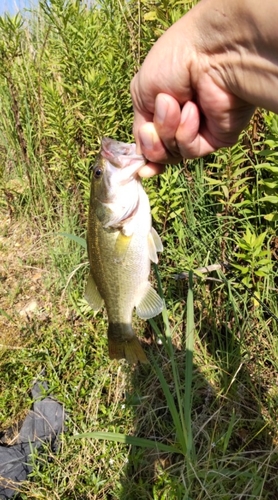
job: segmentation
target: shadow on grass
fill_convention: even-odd
[[[273,427],[263,400],[263,394],[267,389],[267,380],[257,380],[257,375],[252,372],[254,362],[243,350],[243,344],[225,324],[218,326],[218,335],[208,322],[201,330],[196,341],[194,357],[196,361],[193,370],[192,405],[192,427],[195,450],[195,456],[189,468],[187,459],[181,454],[167,454],[131,446],[128,462],[122,481],[122,491],[121,500],[166,499],[205,499],[217,497],[222,499],[247,498],[276,500],[278,496],[278,458],[275,452],[275,434],[278,430]],[[152,366],[142,367],[134,371],[132,383],[134,389],[127,402],[135,408],[134,435],[169,444],[176,443],[176,435],[171,415],[160,383]],[[145,336],[156,350],[156,358],[173,395],[175,395],[175,387],[170,362],[163,348],[155,343],[153,331],[147,326]],[[181,386],[185,387],[185,349],[174,347],[176,362],[179,368]],[[206,363],[203,367],[198,361],[204,359],[204,350]]]
[[[274,397],[269,394],[270,379],[275,380],[275,368],[266,358],[267,338],[263,341],[263,332],[258,333],[260,326],[257,320],[247,315],[236,324],[231,308],[225,311],[221,304],[209,310],[209,300],[202,301],[196,292],[195,297],[195,320],[196,328],[194,354],[192,397],[192,430],[196,454],[190,463],[182,454],[166,453],[135,446],[128,447],[106,441],[71,439],[74,432],[106,431],[123,432],[128,428],[131,435],[178,447],[172,416],[154,365],[140,366],[130,372],[124,363],[103,363],[103,356],[107,351],[106,324],[99,325],[99,319],[94,320],[98,326],[98,340],[94,346],[94,338],[84,334],[84,323],[80,321],[80,333],[75,319],[61,337],[59,329],[43,332],[45,350],[33,354],[34,359],[48,365],[48,376],[52,382],[51,391],[60,391],[56,395],[71,416],[63,452],[48,459],[48,453],[34,461],[34,472],[16,499],[49,498],[64,500],[164,500],[206,500],[218,498],[222,500],[249,499],[274,500],[278,499],[278,461],[276,452],[278,409]],[[155,359],[163,374],[176,405],[178,405],[172,367],[169,356],[149,324],[145,324],[145,350],[149,360]],[[168,312],[172,328],[172,346],[182,388],[186,387],[185,374],[186,351],[185,347],[186,323],[177,324],[176,315]],[[180,318],[185,307],[184,294],[178,298]],[[128,462],[123,468],[119,482],[118,463],[124,464],[127,455]],[[155,319],[162,331],[162,321],[160,317]],[[130,406],[131,411],[121,410],[122,405]],[[123,418],[131,418],[126,427]],[[51,379],[51,368],[54,358],[55,362]],[[121,462],[117,461],[117,445]]]

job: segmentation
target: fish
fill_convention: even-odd
[[[108,318],[108,349],[110,359],[126,359],[129,364],[148,363],[147,357],[132,327],[132,320],[134,308],[139,317],[146,320],[160,314],[165,304],[149,281],[151,262],[158,263],[158,252],[164,251],[160,237],[153,227],[149,200],[137,172],[146,164],[145,156],[136,153],[136,145],[118,141],[104,136],[101,143],[101,151],[92,171],[87,234],[87,246],[90,269],[85,291],[85,299],[94,311],[98,311],[105,305]]]

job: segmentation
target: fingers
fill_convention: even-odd
[[[159,137],[153,123],[149,122],[143,125],[139,130],[139,134],[138,134],[140,145],[140,151],[149,161],[139,172],[139,176],[147,178],[164,172],[164,165],[160,164],[163,163],[163,158],[165,159],[165,163],[167,163],[167,153],[164,146]]]
[[[176,141],[175,135],[180,123],[181,115],[181,109],[180,105],[177,100],[168,94],[161,93],[157,95],[155,102],[155,109],[153,122],[157,133],[164,147],[168,152],[168,157],[170,153],[173,157],[177,156],[180,157],[179,150]]]
[[[181,111],[179,103],[174,98],[169,95],[160,93],[156,96],[154,110],[153,121],[142,124],[137,130],[137,140],[139,141],[141,151],[149,161],[156,163],[157,162],[165,164],[169,162],[173,164],[177,163],[182,159],[176,142],[175,135],[180,122]]]
[[[149,178],[156,175],[161,174],[165,171],[165,166],[157,163],[148,162],[144,167],[142,167],[138,173],[140,177],[147,178]]]
[[[178,146],[180,154],[183,158],[191,159],[204,156],[216,150],[217,146],[206,139],[205,135],[206,127],[202,126],[199,107],[194,102],[188,101],[184,106],[182,110],[180,123],[176,133],[176,142]],[[205,129],[203,134],[203,129]]]
[[[160,93],[156,96],[154,113],[152,122],[145,122],[138,128],[137,135],[137,141],[140,145],[140,151],[152,164],[150,172],[161,173],[157,164],[178,163],[183,158],[189,159],[206,155],[216,149],[201,133],[200,128],[201,126],[200,113],[197,105],[191,101],[186,102],[182,109],[178,102],[172,96]],[[140,175],[145,176],[147,170],[141,170]]]
[[[153,122],[145,122],[138,130],[138,142],[140,142],[140,149],[147,159],[152,163],[151,170],[145,171],[141,170],[140,175],[145,176],[145,173],[149,176],[160,172],[157,164],[175,164],[183,159],[191,159],[207,155],[222,147],[227,147],[233,145],[237,140],[239,134],[248,121],[253,111],[244,109],[243,118],[239,124],[235,122],[238,121],[240,112],[236,108],[234,111],[224,112],[217,115],[218,119],[211,115],[206,117],[202,116],[198,105],[191,101],[187,101],[181,110],[177,101],[169,95],[163,94],[158,94],[156,101]],[[229,125],[232,121],[233,126]]]
[[[205,156],[223,147],[228,147],[235,144],[241,131],[247,124],[254,111],[254,107],[215,84],[206,74],[199,86],[199,98],[197,103],[187,99],[183,106],[173,96],[163,93],[158,93],[151,106],[152,112],[140,112],[135,109],[134,129],[138,152],[143,153],[150,163],[140,171],[140,176],[149,176],[162,172],[158,164],[177,164],[182,158],[189,159]]]

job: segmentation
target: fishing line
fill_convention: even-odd
[[[233,274],[232,269],[231,259],[229,254],[225,262],[217,258],[219,265],[231,273],[232,279],[234,281],[242,286],[252,298],[254,298],[269,315],[278,323],[278,316],[256,295],[254,290],[252,290],[245,285],[240,278]],[[185,227],[193,234],[195,239],[201,244],[201,246],[207,250],[207,245],[202,241],[202,237],[196,234],[189,224]],[[172,211],[180,221],[184,224],[184,222],[180,215],[173,208]],[[163,198],[157,192],[157,195],[163,202]],[[192,271],[195,276],[199,277],[197,273],[196,274],[193,269]],[[225,283],[225,279],[221,278],[221,282]],[[230,280],[230,285],[233,286],[231,282]]]

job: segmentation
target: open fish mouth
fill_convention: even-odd
[[[120,156],[142,156],[140,155],[136,155],[136,145],[134,144],[124,143],[110,138],[104,137],[102,140],[101,147],[103,156],[107,158],[107,159],[116,158]]]
[[[124,169],[132,166],[137,166],[137,172],[135,169],[134,173],[137,173],[139,169],[146,164],[146,158],[142,155],[136,154],[136,144],[128,144],[105,137],[102,141],[101,150],[101,156],[105,159],[111,164],[118,169]]]

